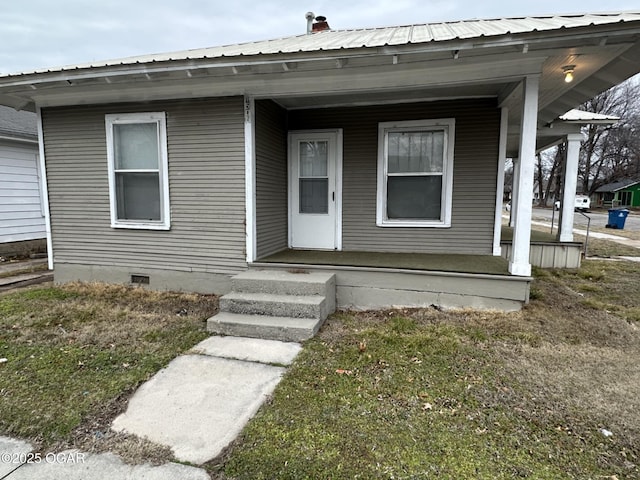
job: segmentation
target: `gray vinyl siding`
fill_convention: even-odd
[[[500,115],[494,99],[479,99],[475,100],[427,102],[421,103],[290,111],[289,116],[289,128],[293,130],[331,128],[343,128],[343,250],[364,251],[442,253],[492,254],[499,136]],[[404,228],[376,226],[378,122],[430,119],[455,118],[454,176],[453,180],[452,219],[450,228]]]
[[[133,272],[138,268],[229,274],[245,269],[245,160],[243,99],[239,97],[113,105],[65,107],[42,109],[53,245],[54,262],[90,266],[128,267]],[[122,229],[111,229],[105,125],[105,114],[166,111],[171,218],[170,231]]]
[[[257,257],[260,258],[287,248],[288,244],[288,207],[287,184],[287,136],[286,121],[287,111],[268,99],[255,102],[256,182]]]

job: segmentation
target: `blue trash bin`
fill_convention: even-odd
[[[630,210],[624,209],[608,209],[608,223],[605,228],[624,229],[626,219]]]

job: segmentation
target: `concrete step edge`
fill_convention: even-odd
[[[207,320],[207,330],[214,333],[226,335],[268,339],[284,341],[294,341],[298,342],[306,340],[314,336],[322,325],[323,321],[318,319],[284,317],[260,315],[242,314],[227,312],[221,312]]]

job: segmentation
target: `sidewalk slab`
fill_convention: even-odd
[[[268,396],[272,393],[285,371],[282,367],[201,355],[185,355],[177,358],[138,389],[130,401],[126,412],[115,419],[112,426],[115,431],[125,431],[170,447],[178,460],[201,464],[219,455],[225,447],[233,441]]]
[[[302,348],[300,344],[293,342],[287,342],[244,337],[220,336],[212,336],[195,346],[190,352],[217,357],[270,364],[287,365],[291,364]]]
[[[3,478],[19,465],[19,460],[32,451],[32,447],[29,443],[11,438],[2,436],[0,436],[0,478]]]
[[[640,257],[624,256],[623,256],[618,257],[618,258],[629,261],[636,262],[640,262]]]
[[[145,465],[127,465],[118,457],[110,453],[102,454],[87,454],[73,450],[45,456],[40,463],[33,463],[24,465],[13,472],[6,480],[115,480],[210,480],[209,476],[203,469],[174,463],[169,463],[159,466]]]

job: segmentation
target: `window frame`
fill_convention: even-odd
[[[418,227],[447,228],[451,226],[454,151],[455,137],[455,118],[446,118],[444,119],[429,119],[410,121],[382,122],[378,124],[378,157],[376,225],[382,227]],[[444,131],[441,203],[440,220],[400,219],[387,219],[387,189],[388,167],[388,134],[394,132],[409,131]]]
[[[105,115],[109,185],[111,228],[165,230],[170,230],[170,212],[168,170],[168,158],[166,124],[166,112],[145,112],[141,113],[109,114]],[[158,167],[160,203],[160,213],[161,217],[159,221],[147,221],[118,219],[116,184],[116,172],[114,136],[114,125],[121,124],[139,124],[141,123],[156,123],[158,135]]]

